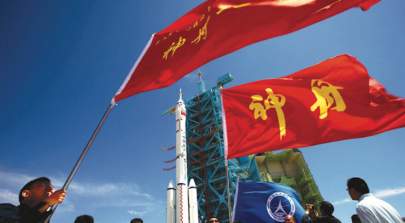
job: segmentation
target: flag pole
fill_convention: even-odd
[[[232,209],[231,204],[231,200],[230,183],[229,175],[228,160],[226,156],[225,157],[225,169],[226,173],[227,189],[228,193],[227,194],[228,211],[229,223],[230,223],[234,222],[232,220],[231,207]]]
[[[108,106],[97,126],[95,130],[93,132],[91,136],[86,145],[82,151],[79,157],[71,171],[64,184],[62,188],[64,191],[68,191],[67,190],[73,179],[73,178],[79,169],[80,166],[85,157],[92,146],[97,136],[106,120],[113,109],[117,104],[113,101],[108,105]],[[51,210],[52,210],[50,214],[44,222],[48,223],[50,219],[55,211],[58,205],[57,204],[53,206]]]
[[[221,92],[220,94],[221,108],[223,134],[224,144],[224,159],[226,176],[227,190],[228,191],[227,195],[228,211],[229,223],[233,223],[231,208],[231,199],[229,171],[228,154],[228,144],[227,135],[226,118],[224,110],[222,94]],[[220,92],[223,88],[223,85],[222,85],[218,87]]]

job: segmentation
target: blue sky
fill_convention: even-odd
[[[174,1],[160,0],[82,1],[0,1],[0,153],[0,203],[9,202],[15,203],[18,190],[27,180],[43,175],[51,177],[56,185],[62,184],[112,97],[119,87],[152,33],[160,30],[202,1],[178,0]],[[174,172],[165,172],[161,169],[167,166],[162,162],[174,157],[174,153],[162,152],[161,148],[175,145],[175,117],[160,115],[176,102],[179,87],[183,89],[186,98],[193,98],[198,93],[197,78],[194,72],[172,86],[161,90],[145,93],[122,101],[111,114],[69,190],[67,199],[54,216],[53,222],[72,222],[76,216],[84,213],[93,215],[98,223],[116,222],[121,223],[129,222],[131,218],[140,216],[147,222],[161,223],[165,221],[166,187],[170,179],[174,178]],[[216,60],[198,69],[204,73],[207,86],[214,86],[217,78],[227,72],[232,73],[235,79],[229,86],[261,79],[283,76],[342,53],[347,53],[356,57],[366,65],[370,74],[386,86],[392,94],[405,97],[404,39],[405,1],[401,0],[383,1],[365,13],[355,8],[327,20],[289,35],[258,43]],[[356,203],[349,200],[345,190],[346,179],[353,176],[365,177],[374,192],[392,204],[405,216],[405,179],[404,166],[405,148],[403,140],[405,129],[399,129],[375,136],[326,144],[306,148],[302,150],[324,198],[335,203],[335,214],[344,222],[349,222]]]

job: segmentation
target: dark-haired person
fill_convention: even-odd
[[[54,191],[53,187],[49,178],[44,177],[40,177],[33,180],[29,182],[23,186],[19,193],[19,199],[20,205],[18,208],[18,215],[21,223],[43,223],[46,219],[51,213],[50,208],[55,205],[61,203],[64,199],[66,194],[65,191],[61,190]]]
[[[295,223],[296,222],[294,218],[294,216],[290,215],[286,215],[284,221],[286,223]]]
[[[208,221],[208,223],[220,223],[219,219],[216,217],[210,217]]]
[[[322,201],[320,205],[320,209],[321,215],[317,217],[314,218],[313,222],[316,223],[341,223],[341,221],[334,216],[333,217],[334,208],[332,204],[330,202],[326,201]]]
[[[94,223],[94,218],[92,216],[88,215],[82,215],[78,216],[75,220],[74,223]]]
[[[351,216],[351,219],[352,223],[361,223],[361,221],[357,214],[355,214]]]
[[[347,182],[347,189],[349,194],[352,199],[358,201],[356,208],[356,212],[362,223],[403,223],[399,214],[396,209],[386,202],[382,200],[377,198],[369,192],[369,188],[366,182],[362,179],[358,177],[353,177],[355,178],[350,178]]]
[[[19,193],[19,199],[20,205],[17,207],[11,204],[0,204],[0,223],[18,223],[40,223],[44,222],[50,213],[50,207],[63,201],[65,196],[65,192],[60,190],[54,192],[52,187],[51,182],[48,178],[44,177],[40,177],[33,180],[29,182],[23,186]]]
[[[143,223],[143,220],[140,218],[135,218],[131,220],[130,223]]]

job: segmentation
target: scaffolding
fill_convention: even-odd
[[[220,81],[232,79],[230,75],[224,75],[218,82],[217,86],[206,91],[204,88],[200,88],[201,94],[186,102],[187,116],[187,133],[188,177],[195,180],[198,190],[199,215],[202,223],[210,217],[214,216],[220,219],[223,223],[229,222],[230,212],[232,210],[234,193],[238,179],[259,181],[260,177],[254,157],[247,157],[229,160],[228,163],[229,187],[229,194],[228,191],[226,166],[224,156],[224,145],[222,123],[222,110],[220,94],[220,89],[224,83]]]
[[[307,165],[301,152],[297,149],[289,150],[279,153],[267,153],[228,160],[228,172],[227,172],[224,154],[224,144],[222,124],[222,106],[220,94],[220,90],[224,84],[232,80],[230,74],[220,77],[216,87],[206,90],[200,74],[200,94],[186,102],[187,116],[186,125],[188,165],[188,179],[194,178],[196,184],[198,193],[198,209],[200,218],[200,222],[204,222],[210,217],[216,217],[220,219],[222,223],[228,223],[230,220],[236,185],[238,180],[243,181],[271,181],[287,185],[295,188],[300,195],[304,203],[309,204],[316,204],[323,200],[318,188]],[[229,178],[227,182],[227,174]]]

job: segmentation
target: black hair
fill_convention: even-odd
[[[350,178],[347,182],[347,185],[348,189],[352,188],[354,189],[361,194],[366,194],[370,192],[367,183],[362,178],[356,177],[352,177],[354,178]]]
[[[132,219],[130,223],[143,223],[143,220],[140,218],[136,218]]]
[[[75,220],[74,223],[93,223],[94,221],[93,217],[89,215],[82,215],[78,216]]]
[[[361,221],[358,215],[356,214],[355,214],[351,216],[352,223],[361,223]]]
[[[19,202],[22,203],[23,199],[22,193],[24,190],[28,190],[32,189],[33,186],[38,183],[43,183],[50,184],[50,179],[46,177],[40,177],[30,181],[24,185],[21,189],[19,193]]]
[[[304,214],[301,220],[302,223],[311,223],[312,221],[311,222],[311,218],[308,214]]]
[[[210,222],[211,219],[217,219],[219,222],[219,218],[215,217],[216,216],[212,216],[208,218],[207,221],[208,222]]]
[[[322,213],[323,214],[329,216],[331,216],[332,215],[334,211],[334,207],[333,206],[330,202],[326,201],[322,201],[320,205],[320,209]]]

